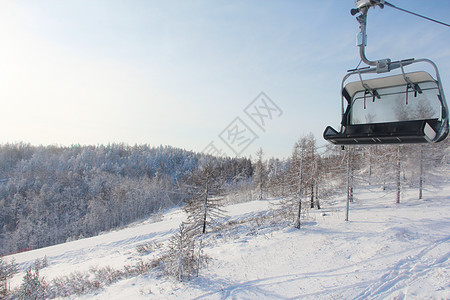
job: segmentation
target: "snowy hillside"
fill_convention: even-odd
[[[275,222],[268,213],[277,200],[249,202],[226,207],[227,216],[220,230],[209,233],[204,240],[204,251],[209,257],[207,266],[200,270],[199,276],[185,282],[179,282],[160,275],[157,271],[123,279],[88,294],[69,297],[87,299],[172,299],[288,299],[292,298],[311,299],[421,299],[425,298],[450,299],[450,184],[443,189],[426,191],[423,200],[417,200],[417,190],[406,191],[402,196],[402,203],[395,205],[395,195],[378,190],[357,192],[355,201],[351,206],[349,223],[344,221],[345,210],[344,197],[322,203],[323,209],[306,212],[301,230]],[[165,214],[159,219],[150,219],[115,232],[6,257],[9,261],[13,256],[22,272],[12,279],[11,288],[18,287],[21,283],[24,272],[37,259],[47,258],[48,266],[43,268],[40,273],[46,281],[75,272],[88,275],[92,270],[109,266],[114,269],[122,269],[127,265],[135,265],[155,257],[186,216],[182,210],[173,210]],[[146,251],[138,251],[140,245],[147,245]]]

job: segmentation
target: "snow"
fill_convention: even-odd
[[[159,275],[155,272],[119,281],[102,289],[80,297],[74,295],[73,299],[208,299],[350,299],[450,299],[450,222],[448,218],[450,210],[450,184],[442,188],[426,192],[423,200],[417,200],[418,190],[408,190],[402,193],[402,202],[395,205],[395,195],[377,189],[356,191],[356,201],[351,204],[349,221],[345,222],[345,202],[343,197],[323,202],[321,210],[310,210],[304,217],[301,230],[271,222],[258,222],[257,217],[267,213],[278,200],[255,201],[225,207],[228,216],[223,222],[236,224],[206,237],[204,251],[210,258],[207,266],[200,271],[200,276],[185,282],[179,282]],[[47,281],[75,271],[86,271],[93,267],[111,266],[118,269],[156,255],[157,250],[144,256],[136,251],[136,246],[148,242],[163,244],[177,229],[186,216],[180,208],[164,214],[161,221],[147,220],[120,230],[93,237],[19,254],[13,255],[22,272],[37,259],[46,256],[49,265],[40,271]],[[23,272],[14,277],[12,288],[20,285]],[[251,217],[255,220],[245,224]]]

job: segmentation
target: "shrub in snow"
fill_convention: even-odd
[[[128,265],[124,266],[124,276],[130,278],[128,277],[133,277],[144,274],[150,271],[154,266],[153,264],[139,260],[137,264],[135,265]]]
[[[136,251],[141,255],[146,255],[153,251],[154,249],[158,247],[158,245],[153,242],[149,242],[141,244],[137,246],[136,247]]]
[[[14,260],[10,263],[7,262],[4,258],[0,256],[0,299],[6,298],[10,291],[9,286],[9,281],[17,272],[17,266],[14,261]]]
[[[24,276],[22,284],[18,292],[19,299],[30,300],[45,299],[47,287],[45,280],[40,276],[39,271],[39,265],[35,263],[35,267],[31,267],[26,271],[26,275]]]
[[[111,268],[113,267],[108,266],[107,267],[99,268],[93,268],[89,271],[94,274],[95,280],[101,284],[102,285],[110,285],[118,281],[123,278],[124,274],[122,271]]]
[[[76,272],[72,273],[67,276],[64,276],[53,279],[49,285],[48,298],[64,297],[68,297],[72,295],[81,295],[91,293],[110,285],[122,279],[133,277],[147,273],[158,265],[156,262],[147,262],[140,260],[134,265],[127,265],[121,271],[108,266],[100,268],[94,267],[90,268],[89,272]]]
[[[36,259],[34,263],[35,268],[39,269],[40,270],[44,268],[48,267],[48,260],[47,256],[43,256],[45,257],[41,259]]]
[[[194,249],[194,237],[191,231],[186,228],[185,224],[182,223],[179,227],[178,231],[170,238],[167,252],[163,255],[162,260],[163,268],[164,272],[180,281],[187,279],[197,273],[199,265],[199,257],[196,257]]]
[[[77,295],[81,295],[100,289],[102,286],[100,282],[94,278],[92,281],[90,278],[90,274],[86,272],[83,273],[79,272],[75,272],[67,276],[59,277],[52,280],[51,285],[51,297],[65,297],[76,294]]]

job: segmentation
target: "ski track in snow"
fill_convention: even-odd
[[[408,257],[400,260],[396,265],[379,279],[372,284],[356,297],[356,299],[384,299],[396,291],[407,288],[410,285],[430,272],[436,267],[441,267],[445,268],[445,263],[450,259],[450,252],[448,252],[450,240],[450,236],[443,239],[438,240],[423,248],[417,255]],[[430,252],[438,247],[448,248],[447,249],[445,254],[436,258],[429,257]],[[401,293],[400,293],[401,298],[407,298]]]

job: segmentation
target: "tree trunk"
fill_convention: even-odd
[[[420,169],[419,186],[419,199],[421,200],[423,197],[423,186],[424,166],[423,148],[423,146],[421,146],[420,155]]]
[[[263,190],[262,183],[260,183],[259,186],[259,200],[262,200],[263,198]]]
[[[197,264],[196,277],[199,277],[199,270],[201,265],[202,253],[203,252],[202,247],[203,246],[202,243],[203,238],[201,236],[200,240],[198,253]],[[194,256],[194,251],[193,254]]]
[[[353,186],[352,186],[350,188],[350,202],[352,202],[353,204],[354,198],[354,190]],[[352,182],[352,185],[353,185],[353,180],[350,182]],[[353,179],[353,177],[351,178]]]
[[[372,165],[373,153],[373,149],[371,146],[369,149],[369,185],[371,185],[372,181]]]
[[[348,221],[349,219],[349,207],[351,195],[354,192],[349,190],[351,190],[351,175],[350,177],[351,170],[350,172],[351,166],[351,149],[349,146],[347,149],[347,195],[346,208],[346,212],[345,221]]]
[[[301,210],[302,208],[301,197],[299,197],[298,206],[298,211],[296,223],[295,227],[298,229],[300,229],[301,225]]]
[[[205,192],[204,207],[203,224],[202,233],[205,234],[206,232],[207,215],[208,201],[208,196],[209,192],[208,181],[206,183]]]
[[[205,195],[204,210],[203,220],[203,224],[202,233],[205,234],[206,232],[207,215],[207,197],[209,196]]]
[[[401,168],[400,151],[400,146],[398,146],[397,153],[397,196],[396,203],[400,203],[401,185]]]
[[[182,235],[183,233],[181,229],[180,230],[179,248],[178,251],[178,277],[180,282],[183,281],[183,235]]]
[[[299,179],[299,183],[298,181],[299,186],[298,195],[298,210],[297,219],[295,227],[298,229],[300,229],[301,225],[301,218],[302,200],[302,196],[303,192],[302,190],[303,172],[303,152],[300,160]]]
[[[319,210],[321,209],[318,194],[318,185],[317,182],[315,187],[316,189],[315,196],[316,194],[316,201],[317,209]]]

